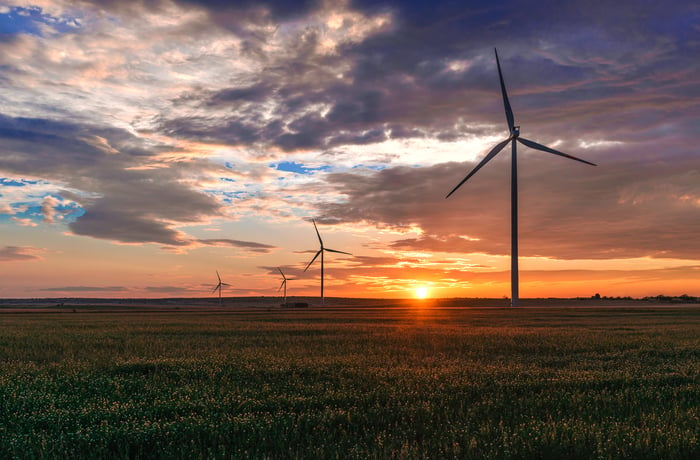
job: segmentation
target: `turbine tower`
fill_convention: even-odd
[[[219,304],[222,305],[222,287],[225,286],[230,286],[229,284],[225,283],[223,283],[219,274],[218,269],[216,272],[218,280],[218,284],[216,286],[213,290],[212,293],[216,292],[218,289],[219,293]]]
[[[352,254],[345,252],[327,248],[324,247],[321,237],[314,220],[312,219],[313,224],[320,243],[320,248],[313,258],[306,267],[304,271],[305,273],[308,269],[318,257],[320,254],[321,258],[321,286],[320,290],[321,302],[322,306],[324,303],[324,252],[340,253],[341,254],[352,255]]]
[[[283,305],[286,306],[287,302],[287,279],[283,272],[282,272],[281,268],[278,267],[278,271],[279,271],[283,278],[283,280],[279,288],[278,289],[278,293],[284,286],[284,300]]]
[[[595,164],[587,161],[564,153],[524,138],[520,137],[520,127],[515,125],[513,112],[510,105],[503,78],[497,51],[495,48],[497,65],[506,118],[510,135],[507,139],[496,145],[467,176],[449,192],[445,198],[448,198],[482,167],[499,153],[508,143],[512,143],[511,166],[511,295],[511,307],[518,307],[519,296],[518,253],[517,180],[517,141],[528,147],[548,153],[564,157],[594,166]]]

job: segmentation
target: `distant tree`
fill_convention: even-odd
[[[600,299],[601,297],[599,293],[597,293],[593,296],[591,297],[595,299]]]

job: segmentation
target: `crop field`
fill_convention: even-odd
[[[700,305],[578,308],[444,308],[418,302],[378,308],[241,309],[201,311],[47,312],[0,313],[0,458],[468,458],[567,458],[700,459]]]

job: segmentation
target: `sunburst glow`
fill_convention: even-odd
[[[415,294],[416,298],[423,299],[427,298],[429,294],[429,289],[425,286],[420,286],[415,289]]]

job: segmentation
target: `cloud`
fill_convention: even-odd
[[[60,287],[42,288],[38,290],[46,292],[112,292],[127,292],[130,290],[128,288],[121,286],[65,286],[64,287]]]
[[[146,142],[122,130],[42,119],[14,118],[0,115],[0,138],[4,138],[7,154],[0,159],[0,169],[16,174],[37,175],[79,192],[63,191],[64,197],[80,204],[84,210],[84,214],[68,225],[75,234],[130,243],[158,243],[176,246],[186,245],[188,238],[172,227],[177,224],[199,222],[209,217],[220,215],[220,204],[214,197],[194,188],[188,179],[190,175],[205,174],[209,166],[191,161],[176,161],[169,163],[167,168],[137,169],[133,166],[145,165],[154,160],[166,147],[162,145],[148,146]],[[45,221],[54,222],[56,198],[45,197],[42,206]],[[97,145],[87,140],[97,135],[119,153],[105,150],[103,141]]]
[[[697,258],[700,254],[695,242],[695,222],[700,221],[700,181],[691,156],[677,158],[675,162],[660,167],[656,162],[637,162],[632,169],[625,163],[602,164],[595,168],[542,153],[529,151],[520,155],[520,255],[572,259],[621,258],[642,257]],[[455,164],[449,163],[420,168],[395,167],[382,170],[328,174],[327,180],[345,200],[319,204],[320,222],[327,223],[364,222],[373,225],[407,229],[413,227],[422,228],[423,234],[414,238],[396,240],[390,245],[395,249],[466,253],[475,252],[504,255],[510,252],[508,153],[500,155],[477,173],[447,201],[444,196],[474,167],[474,163]]]
[[[98,204],[87,209],[86,214],[68,226],[74,234],[112,240],[127,243],[160,243],[165,245],[178,246],[188,245],[188,241],[183,233],[173,229],[166,223],[154,219],[150,216],[141,216],[136,213],[125,212],[121,213],[110,210],[103,211]]]
[[[12,221],[16,223],[21,226],[32,227],[36,227],[37,225],[36,223],[29,218],[26,218],[12,217]]]
[[[667,40],[679,41],[664,31],[648,37],[641,34],[649,26],[648,18],[655,13],[674,25],[688,12],[682,7],[671,12],[666,8],[632,17],[623,28],[609,19],[626,15],[627,8],[605,7],[610,16],[591,24],[591,12],[578,6],[556,5],[557,14],[566,19],[566,25],[545,20],[553,5],[534,8],[542,11],[542,19],[505,23],[502,16],[518,10],[531,19],[522,3],[471,6],[441,4],[439,8],[429,9],[393,2],[373,3],[355,2],[341,14],[370,21],[382,17],[387,24],[335,48],[336,52],[330,55],[319,52],[324,30],[322,22],[307,15],[307,30],[286,24],[287,43],[264,54],[265,69],[217,90],[198,88],[181,93],[177,103],[187,102],[187,113],[174,106],[158,115],[155,128],[177,138],[255,146],[295,153],[319,149],[333,158],[335,150],[408,138],[452,141],[503,132],[504,126],[492,49],[506,29],[516,27],[522,38],[500,48],[516,116],[527,116],[527,123],[539,128],[531,134],[551,139],[562,138],[581,143],[638,141],[642,137],[653,136],[654,121],[661,116],[671,124],[683,123],[688,94],[698,94],[697,85],[689,81],[682,92],[668,84],[678,79],[653,68],[644,59],[662,62],[664,69],[673,62],[689,76],[698,68],[677,56]],[[568,36],[587,39],[587,47],[581,52]],[[631,51],[640,41],[648,51],[643,59]],[[541,22],[548,25],[546,40],[541,37]],[[606,39],[615,40],[616,47],[611,47]],[[269,35],[267,43],[279,43]]]
[[[41,214],[42,212],[44,222],[51,224],[56,222],[56,208],[60,203],[60,201],[54,197],[49,195],[50,196],[46,196],[42,202],[41,209]]]
[[[29,247],[6,246],[0,249],[0,262],[15,262],[28,261],[41,260],[41,257],[36,254],[39,250]]]
[[[147,286],[142,289],[150,293],[156,293],[164,295],[176,295],[195,294],[199,294],[203,290],[195,288],[183,286]]]
[[[274,249],[278,249],[274,246],[255,242],[230,239],[197,239],[197,243],[209,246],[230,247],[239,248],[258,253],[269,253]]]

